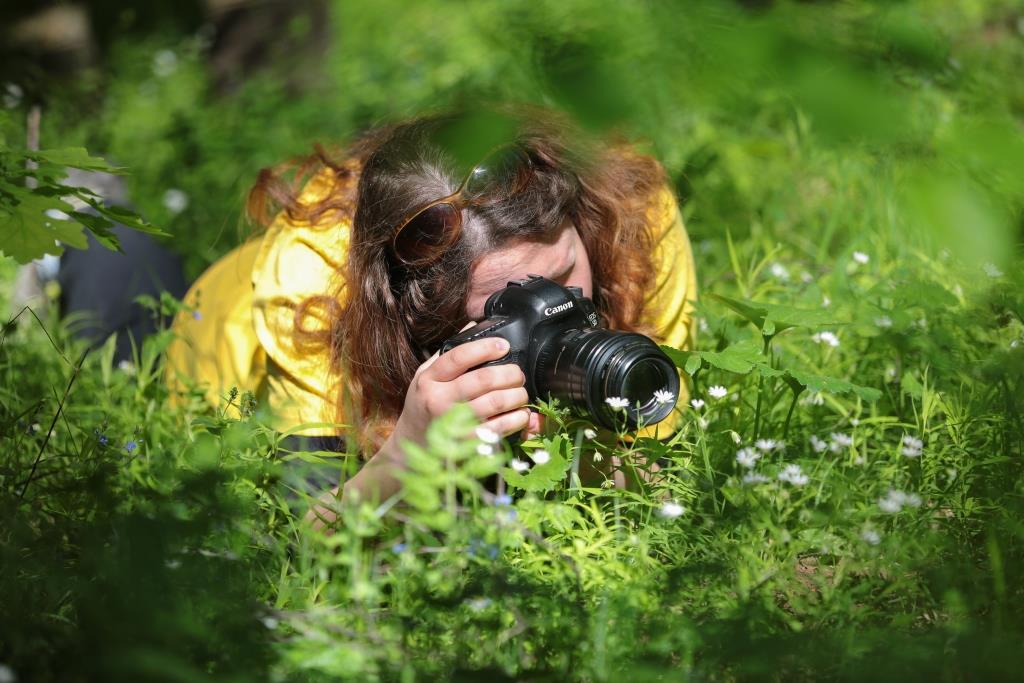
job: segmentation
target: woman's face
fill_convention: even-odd
[[[555,281],[564,286],[580,287],[585,297],[592,298],[593,290],[592,274],[588,254],[576,229],[571,222],[567,221],[550,240],[519,240],[487,254],[476,261],[471,269],[470,285],[466,308],[468,319],[475,321],[483,320],[484,304],[490,295],[506,286],[509,281],[523,279],[531,275],[539,275]]]

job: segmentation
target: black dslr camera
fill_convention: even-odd
[[[527,280],[509,282],[507,287],[490,296],[483,309],[486,319],[446,341],[441,348],[442,353],[462,344],[485,337],[502,337],[511,344],[509,355],[484,365],[518,364],[524,372],[530,401],[553,398],[608,429],[634,428],[659,422],[672,412],[679,390],[679,377],[673,362],[652,340],[641,334],[613,331],[601,327],[594,304],[576,287],[567,288],[545,278],[531,275]]]

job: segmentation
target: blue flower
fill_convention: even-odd
[[[407,548],[407,544],[400,542],[393,544],[391,549],[393,553],[398,554],[403,553]]]
[[[502,506],[508,506],[512,504],[512,499],[510,495],[506,494],[502,494],[494,497],[494,504]]]
[[[137,441],[131,440],[125,444],[124,448],[128,453],[132,453],[138,446]]]

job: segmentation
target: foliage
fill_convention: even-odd
[[[55,97],[43,120],[50,147],[86,146],[132,168],[131,189],[142,214],[174,233],[194,272],[238,241],[221,229],[238,221],[241,194],[257,167],[308,149],[310,131],[333,140],[382,117],[484,96],[558,102],[595,129],[644,134],[676,183],[695,250],[701,287],[696,349],[668,350],[691,382],[693,403],[680,417],[681,430],[667,441],[609,439],[548,406],[554,433],[518,447],[485,448],[466,413],[456,410],[434,425],[425,448],[412,450],[404,494],[385,502],[347,501],[331,534],[316,533],[301,519],[316,491],[307,482],[314,470],[347,471],[347,455],[292,452],[250,397],[229,394],[215,411],[197,393],[169,403],[159,359],[167,334],[148,340],[133,364],[111,368],[112,343],[88,353],[58,325],[44,330],[27,312],[4,330],[0,353],[0,665],[20,680],[810,680],[995,680],[1017,676],[1016,646],[1024,635],[1022,471],[1024,372],[1024,285],[1018,249],[1021,236],[1024,16],[1012,2],[780,3],[753,11],[731,3],[494,2],[466,4],[381,2],[375,10],[339,3],[331,20],[340,36],[315,71],[318,85],[296,98],[270,75],[256,76],[227,98],[208,92],[201,36],[127,36],[111,51],[101,84]],[[508,496],[489,493],[481,478],[501,471]],[[164,205],[169,188],[188,194],[187,210]],[[155,54],[173,49],[176,68],[153,70]],[[611,486],[617,468],[630,486]]]

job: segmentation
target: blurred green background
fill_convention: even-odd
[[[193,277],[250,230],[239,221],[242,199],[259,168],[311,150],[313,142],[340,143],[364,127],[430,109],[479,101],[530,101],[566,108],[594,131],[630,135],[662,160],[675,182],[693,239],[751,236],[791,241],[816,260],[837,248],[837,235],[877,239],[917,236],[973,259],[1006,268],[1023,233],[1024,147],[1020,130],[1024,99],[1024,24],[1020,3],[1007,0],[872,2],[605,2],[600,0],[451,2],[218,0],[140,3],[109,1],[7,4],[0,14],[6,36],[0,70],[9,115],[1,117],[0,138],[9,148],[24,146],[25,112],[32,103],[41,106],[41,148],[82,146],[129,169],[129,197],[146,219],[172,233]]]

